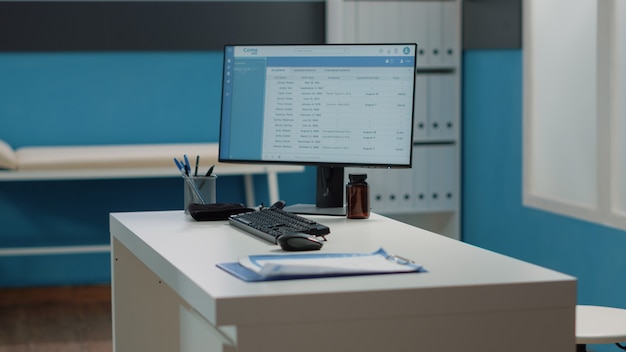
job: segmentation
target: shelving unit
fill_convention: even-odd
[[[327,43],[371,43],[414,42],[418,44],[414,129],[413,168],[400,170],[367,169],[372,211],[377,212],[407,223],[456,239],[460,239],[461,153],[460,133],[461,79],[461,0],[420,1],[414,0],[373,1],[368,0],[327,0]],[[363,169],[348,169],[345,176],[352,172],[363,172]]]

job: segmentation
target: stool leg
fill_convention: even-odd
[[[577,344],[576,347],[576,352],[584,352],[588,351],[586,349],[586,345],[584,344]]]

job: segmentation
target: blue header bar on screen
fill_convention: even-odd
[[[378,66],[401,67],[410,67],[414,65],[413,58],[400,56],[378,57],[380,56],[365,57],[361,56],[357,57],[334,57],[267,57],[266,62],[268,67],[278,66],[299,67],[369,67]]]
[[[268,66],[315,66],[319,67],[336,66],[366,67],[371,66],[415,66],[415,45],[399,45],[393,44],[369,45],[357,45],[293,46],[226,46],[225,51],[225,57],[233,59],[256,58],[265,58]]]

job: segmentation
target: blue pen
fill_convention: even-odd
[[[191,169],[190,163],[188,158],[187,154],[184,154],[184,161],[185,171],[188,177],[190,175]]]
[[[187,174],[184,169],[185,169],[184,165],[176,158],[173,159],[183,178],[189,187],[190,187],[194,194],[196,200],[201,204],[206,204],[206,202],[202,196],[200,191],[195,183],[191,180]]]

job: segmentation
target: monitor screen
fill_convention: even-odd
[[[226,45],[224,55],[219,160],[224,162],[283,163],[318,166],[317,207],[343,207],[343,167],[411,168],[412,155],[416,44],[327,44],[323,45]],[[335,199],[319,199],[329,192]]]

